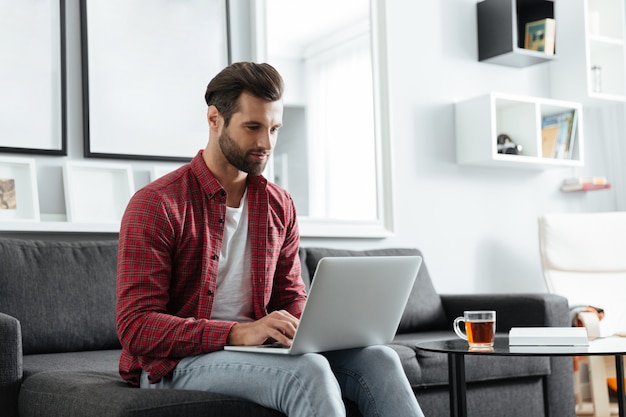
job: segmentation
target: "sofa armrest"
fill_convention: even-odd
[[[16,318],[0,312],[0,408],[3,416],[12,417],[18,417],[17,407],[19,391],[23,374],[21,325]]]
[[[451,324],[455,317],[462,316],[464,310],[495,310],[497,314],[496,326],[498,332],[508,332],[513,326],[537,326],[566,327],[570,326],[568,302],[566,298],[558,295],[545,293],[535,293],[531,294],[457,294],[441,295],[442,303],[448,319]]]

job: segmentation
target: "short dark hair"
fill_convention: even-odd
[[[282,77],[274,67],[267,63],[239,62],[227,66],[210,81],[205,92],[205,100],[208,106],[214,105],[222,115],[227,127],[232,116],[238,109],[238,99],[243,92],[247,92],[258,98],[272,102],[280,100],[283,94],[284,86]]]

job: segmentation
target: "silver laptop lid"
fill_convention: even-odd
[[[395,334],[422,262],[422,258],[418,256],[367,256],[363,257],[329,257],[321,259],[318,264],[290,353],[295,354],[360,347],[391,342]]]

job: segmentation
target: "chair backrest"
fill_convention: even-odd
[[[626,212],[605,212],[601,213],[579,213],[547,214],[539,218],[539,244],[543,273],[549,291],[564,296],[569,300],[570,306],[581,305],[590,305],[603,308],[606,312],[601,324],[601,334],[626,333]]]

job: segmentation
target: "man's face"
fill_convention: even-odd
[[[282,101],[268,102],[244,92],[239,99],[239,111],[233,114],[228,127],[224,127],[218,139],[219,146],[224,156],[230,164],[239,170],[252,175],[260,175],[263,171],[276,142],[279,128],[282,124],[282,118],[283,108]]]

